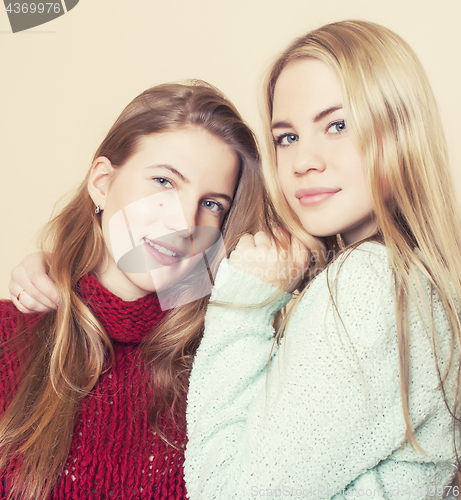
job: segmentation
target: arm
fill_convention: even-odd
[[[40,252],[27,255],[20,264],[12,270],[9,286],[10,296],[12,301],[18,310],[24,313],[47,312],[57,308],[58,302],[58,295],[54,283],[48,275],[49,270],[46,268],[44,255]]]
[[[188,443],[185,469],[188,492],[191,499],[245,499],[277,490],[286,491],[301,489],[310,492],[311,498],[330,498],[388,457],[404,443],[406,430],[402,412],[398,366],[398,352],[393,295],[393,283],[385,248],[368,243],[368,251],[358,248],[342,262],[338,261],[330,268],[329,277],[339,314],[331,304],[326,273],[322,273],[312,284],[298,306],[282,344],[272,359],[266,386],[266,368],[272,343],[271,310],[251,311],[210,306],[206,317],[205,334],[193,367],[188,400]],[[230,270],[228,282],[213,292],[212,299],[235,303],[252,297],[252,290],[268,285],[238,270]],[[434,369],[425,380],[428,390],[420,389],[416,396],[413,422],[416,428],[440,407],[440,394],[432,389],[437,386],[437,375]],[[428,340],[419,363],[426,370],[433,363]]]
[[[239,495],[238,487],[245,476],[246,461],[243,456],[246,445],[244,438],[249,407],[259,392],[264,390],[267,368],[271,351],[274,344],[274,331],[272,324],[274,314],[291,298],[289,294],[280,295],[280,290],[223,261],[218,272],[205,323],[206,332],[196,356],[190,380],[187,415],[189,440],[186,452],[185,470],[188,494],[191,500],[213,498],[218,499],[247,498]],[[279,299],[274,303],[261,308],[247,309],[238,308],[239,303],[245,306],[256,305],[278,295]],[[238,307],[229,308],[213,305],[213,301],[221,301]]]

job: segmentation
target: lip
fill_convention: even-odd
[[[152,240],[145,237],[143,239],[145,248],[156,261],[163,265],[168,266],[173,265],[181,261],[184,254],[184,251],[180,249],[169,244],[164,243],[157,240]],[[149,242],[162,247],[175,253],[179,256],[173,256],[167,255],[161,252],[149,244]]]
[[[299,201],[302,206],[313,206],[321,203],[329,199],[342,190],[340,189],[332,188],[320,186],[315,186],[308,188],[303,188],[299,189],[295,192],[295,196]]]

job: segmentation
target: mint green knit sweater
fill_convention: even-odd
[[[291,298],[288,294],[261,308],[225,307],[211,304],[207,312],[204,337],[196,356],[190,380],[187,415],[189,439],[186,454],[185,475],[188,494],[191,500],[220,500],[266,498],[365,498],[369,497],[417,499],[437,497],[454,491],[448,487],[455,473],[452,422],[440,390],[428,320],[423,320],[414,304],[409,310],[410,340],[410,417],[417,441],[425,454],[413,449],[406,441],[400,388],[394,283],[386,248],[376,243],[365,243],[338,259],[312,282],[295,311],[280,347],[273,345],[273,315]],[[224,262],[220,267],[211,301],[234,305],[259,303],[275,295],[276,288]],[[434,297],[434,317],[437,330],[436,341],[440,370],[446,370],[452,338],[441,302]],[[453,401],[454,369],[446,381],[448,401]]]

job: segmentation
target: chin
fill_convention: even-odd
[[[135,273],[126,273],[125,276],[129,279],[132,284],[140,290],[140,292],[144,292],[144,294],[152,293],[157,291],[153,280],[151,275],[146,273],[147,274]]]
[[[155,283],[155,287],[157,292],[165,291],[181,285],[182,280],[190,273],[190,269],[177,269],[162,268],[151,271],[151,281]]]
[[[323,224],[314,225],[312,224],[304,224],[302,220],[301,223],[305,231],[310,235],[317,238],[326,237],[338,234],[340,231],[340,229],[336,230],[336,228],[330,229],[332,228],[327,227]]]
[[[131,282],[135,286],[141,291],[146,292],[144,294],[164,291],[169,289],[180,283],[182,279],[186,276],[190,270],[174,269],[163,267],[154,270],[147,274],[135,273],[125,273],[126,276]]]

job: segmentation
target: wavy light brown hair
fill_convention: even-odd
[[[436,329],[433,320],[431,304],[424,291],[421,273],[444,306],[451,326],[452,354],[446,373],[439,372],[441,386],[449,410],[457,421],[460,380],[459,370],[460,362],[457,346],[461,346],[461,326],[459,312],[461,297],[461,223],[440,115],[428,79],[416,54],[402,38],[388,29],[373,23],[361,21],[344,21],[326,25],[295,40],[273,64],[267,79],[264,107],[268,161],[263,162],[263,168],[274,207],[288,229],[313,249],[311,277],[324,268],[339,251],[336,237],[316,238],[308,235],[286,201],[277,179],[276,155],[270,127],[272,117],[274,90],[279,76],[290,61],[305,58],[313,58],[323,61],[336,72],[342,86],[347,126],[364,158],[379,231],[375,238],[387,247],[395,280],[396,310],[400,357],[401,393],[409,443],[417,449],[409,413],[409,386],[410,378],[409,329],[406,315],[410,303],[417,304],[422,300],[424,317],[428,324],[428,334],[433,342],[434,355],[437,355]],[[458,374],[455,401],[448,405],[444,383],[450,367]]]
[[[111,341],[98,320],[82,301],[76,291],[77,282],[85,275],[97,269],[106,253],[100,223],[87,189],[88,175],[73,199],[47,226],[45,242],[50,250],[48,263],[57,287],[61,301],[57,311],[46,315],[28,331],[18,337],[18,344],[26,343],[23,363],[25,367],[19,381],[19,389],[0,422],[0,469],[10,460],[18,460],[17,474],[9,497],[20,495],[23,500],[48,497],[68,456],[79,403],[92,390],[102,372],[109,367],[113,353]],[[200,127],[228,144],[240,159],[239,180],[232,206],[223,224],[222,232],[227,251],[231,250],[243,233],[266,227],[264,208],[266,198],[259,166],[259,155],[255,137],[235,108],[217,89],[201,81],[193,81],[185,84],[165,84],[147,90],[133,100],[121,114],[94,155],[95,159],[101,156],[107,157],[115,168],[121,168],[135,151],[139,140],[144,136],[188,126]],[[155,430],[168,442],[168,425],[185,426],[185,397],[193,356],[201,338],[208,296],[169,312],[160,326],[148,335],[142,347],[147,366],[152,374],[151,386],[154,399],[151,403],[150,421]]]

